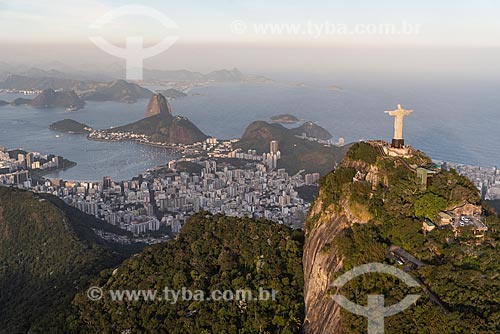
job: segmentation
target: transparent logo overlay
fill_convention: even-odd
[[[393,305],[386,307],[384,303],[384,295],[368,295],[366,306],[356,304],[341,295],[337,294],[332,297],[337,304],[354,314],[363,316],[368,319],[368,334],[380,334],[384,333],[384,319],[401,312],[408,308],[420,298],[420,295],[414,294],[408,295],[399,302]],[[415,279],[405,272],[395,267],[380,263],[371,263],[356,267],[337,278],[330,286],[339,289],[351,280],[361,275],[372,273],[388,274],[396,277],[410,287],[417,287],[421,285]]]
[[[245,302],[276,301],[278,294],[278,290],[270,290],[260,287],[255,291],[248,289],[224,290],[215,290],[208,292],[201,290],[192,290],[186,287],[178,289],[173,289],[166,287],[162,290],[153,289],[141,290],[120,289],[108,290],[104,290],[100,287],[94,286],[87,289],[87,298],[93,301],[98,301],[105,298],[115,302],[163,302],[173,304],[186,301],[215,302],[241,301]]]
[[[113,44],[106,40],[101,36],[89,36],[89,38],[97,47],[109,54],[126,60],[126,80],[143,80],[143,65],[144,59],[150,58],[159,54],[167,50],[180,38],[176,35],[166,34],[164,38],[155,45],[148,47],[144,47],[144,36],[126,36],[125,40],[126,48],[121,48]],[[126,16],[141,16],[158,21],[166,30],[178,29],[178,25],[171,19],[163,13],[153,8],[141,5],[132,4],[115,8],[105,14],[92,23],[89,28],[96,31],[103,29],[105,25],[119,18]]]

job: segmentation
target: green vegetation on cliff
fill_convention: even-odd
[[[157,142],[183,144],[190,144],[205,140],[207,137],[198,127],[185,117],[181,116],[173,116],[171,112],[171,108],[167,99],[159,93],[152,95],[146,109],[145,118],[133,123],[108,130],[112,132],[131,133],[140,134],[148,136],[152,141]]]
[[[375,163],[378,155],[377,149],[370,145],[364,142],[359,142],[352,145],[351,149],[347,153],[347,157],[352,160],[359,160],[369,164]]]
[[[209,296],[210,291],[248,289],[257,294],[259,287],[277,290],[276,301],[179,301],[175,303],[164,301],[112,301],[108,294],[98,302],[91,301],[82,293],[73,300],[77,313],[70,323],[76,333],[272,333],[299,333],[303,319],[303,276],[301,262],[303,239],[302,233],[274,223],[240,218],[233,218],[201,212],[191,217],[175,240],[148,248],[142,253],[125,261],[115,272],[103,272],[98,280],[91,285],[101,286],[104,291],[123,289],[158,289],[160,294],[165,287],[176,290],[184,287],[191,291],[202,290]]]
[[[342,269],[334,274],[334,278],[358,265],[373,262],[395,263],[388,253],[389,245],[399,246],[425,264],[419,267],[407,268],[412,276],[419,278],[438,298],[447,312],[440,307],[421,289],[408,289],[404,284],[393,277],[385,275],[365,275],[351,281],[342,288],[340,293],[355,303],[366,305],[367,294],[382,294],[386,296],[386,306],[397,303],[409,293],[417,293],[422,295],[416,304],[401,313],[385,319],[385,333],[497,333],[500,329],[500,264],[496,259],[500,258],[500,224],[498,216],[488,207],[483,206],[484,220],[489,229],[481,239],[473,235],[471,229],[464,227],[456,234],[449,228],[422,233],[422,224],[425,218],[435,220],[438,212],[455,207],[464,203],[479,204],[480,199],[478,191],[471,181],[453,171],[441,171],[431,179],[431,183],[424,191],[418,183],[416,173],[411,169],[410,165],[425,165],[430,161],[421,153],[416,151],[416,156],[410,159],[382,156],[378,149],[366,143],[360,143],[353,146],[337,169],[321,179],[320,191],[317,200],[323,209],[321,219],[325,219],[324,213],[332,214],[331,223],[342,218],[347,225],[323,246],[322,251],[327,253],[335,250],[342,259]],[[366,318],[341,310],[341,324],[345,333],[366,333]],[[311,234],[321,221],[318,213],[308,218],[307,233]]]
[[[50,123],[49,129],[56,131],[78,134],[83,134],[87,133],[91,131],[91,128],[87,125],[76,121],[71,119],[63,119],[63,120],[55,122],[51,124]]]
[[[169,114],[159,114],[144,118],[136,122],[126,125],[114,128],[106,131],[118,133],[132,133],[145,135],[150,137],[152,141],[157,142],[189,144],[205,140],[207,137],[200,129],[187,118],[180,116],[173,116]]]

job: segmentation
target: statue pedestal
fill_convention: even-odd
[[[395,148],[403,148],[404,146],[404,139],[394,139],[393,137],[392,142],[392,147]]]

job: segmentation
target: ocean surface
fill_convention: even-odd
[[[140,119],[144,112],[147,101],[143,100],[133,104],[126,104],[110,102],[87,102],[85,109],[69,112],[64,109],[40,109],[27,106],[6,106],[0,107],[0,145],[9,148],[20,148],[45,154],[55,154],[76,162],[78,166],[50,174],[46,177],[55,177],[67,180],[102,180],[102,176],[109,176],[115,180],[125,180],[137,175],[150,168],[164,164],[172,159],[171,155],[164,149],[140,145],[133,142],[102,142],[87,140],[86,135],[68,134],[49,130],[49,124],[67,118],[73,119],[96,128],[108,128],[112,126],[129,123]],[[9,101],[20,95],[6,94],[0,94],[0,99]]]
[[[481,166],[500,166],[500,96],[497,92],[499,83],[488,80],[459,80],[446,82],[430,77],[401,85],[396,79],[379,80],[365,80],[330,78],[309,78],[300,82],[265,84],[235,83],[219,84],[194,88],[189,91],[189,96],[171,102],[173,113],[187,116],[205,133],[220,138],[239,138],[249,123],[255,120],[267,120],[273,115],[289,113],[306,120],[316,121],[331,132],[335,141],[342,137],[346,143],[363,139],[382,139],[390,141],[393,131],[393,118],[385,114],[383,110],[393,110],[399,102],[407,109],[414,109],[413,113],[404,120],[404,135],[406,143],[424,151],[434,159]],[[99,129],[126,124],[142,118],[148,101],[141,100],[133,104],[125,104],[112,102],[87,102],[84,109],[72,112],[61,109],[40,109],[24,106],[0,106],[0,145],[9,148],[21,147],[27,150],[60,155],[78,163],[76,167],[49,175],[70,180],[99,180],[105,175],[117,180],[129,179],[149,168],[165,164],[173,158],[167,151],[130,142],[99,142],[86,140],[85,135],[64,134],[49,130],[48,126],[55,121],[71,118]],[[0,93],[0,99],[9,101],[20,95]],[[332,84],[341,89],[331,89]]]

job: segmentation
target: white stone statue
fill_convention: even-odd
[[[390,111],[383,111],[393,117],[394,117],[394,135],[393,139],[400,140],[404,139],[403,138],[403,119],[404,117],[409,115],[414,110],[406,110],[402,108],[401,104],[397,104],[397,109]]]

